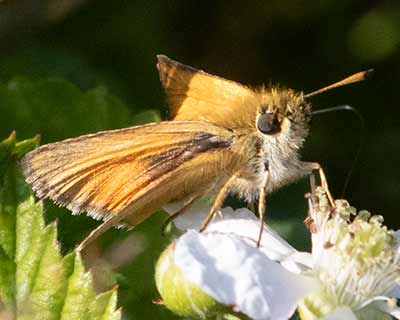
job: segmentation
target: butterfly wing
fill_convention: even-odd
[[[258,103],[259,97],[256,92],[238,83],[221,78],[182,64],[178,62],[174,61],[163,55],[157,55],[158,61],[157,65],[159,72],[161,81],[165,90],[169,106],[170,118],[176,120],[197,120],[210,122],[226,128],[232,128],[240,126],[241,114],[248,114],[255,113],[255,107]]]
[[[169,121],[111,131],[100,132],[45,145],[27,154],[22,163],[24,174],[36,193],[41,198],[48,198],[76,213],[85,211],[91,216],[98,219],[105,219],[110,215],[116,215],[123,212],[127,222],[134,225],[140,222],[164,204],[180,199],[195,192],[206,190],[222,175],[226,162],[231,156],[230,146],[232,142],[231,132],[222,128],[202,122],[188,121]]]

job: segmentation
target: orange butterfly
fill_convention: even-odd
[[[76,213],[84,212],[96,219],[105,221],[79,245],[78,251],[112,226],[123,223],[134,226],[142,222],[158,209],[169,203],[181,201],[183,206],[176,214],[184,212],[196,199],[212,194],[217,194],[208,217],[201,229],[203,230],[221,206],[228,193],[234,193],[250,202],[259,199],[259,211],[262,218],[265,207],[264,195],[309,173],[320,166],[315,163],[302,162],[299,158],[299,151],[308,133],[308,126],[312,108],[305,98],[331,88],[363,79],[367,73],[359,73],[342,81],[307,95],[293,90],[274,87],[254,90],[235,82],[223,79],[179,63],[160,55],[157,64],[169,104],[171,120],[128,128],[94,133],[42,146],[27,154],[22,162],[23,172],[39,198],[48,198]]]

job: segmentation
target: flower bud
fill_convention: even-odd
[[[217,314],[218,312],[222,312],[226,308],[213,298],[202,291],[202,289],[191,283],[186,280],[182,272],[175,263],[174,256],[175,243],[172,243],[161,255],[156,265],[156,271],[155,275],[156,285],[165,306],[174,313],[180,316],[185,317],[199,319],[206,319]]]

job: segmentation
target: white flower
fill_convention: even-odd
[[[312,236],[312,273],[322,284],[320,290],[305,298],[299,310],[318,310],[318,305],[323,304],[324,308],[320,314],[324,315],[334,311],[340,314],[333,318],[331,314],[329,319],[345,319],[339,312],[350,314],[350,310],[357,319],[391,319],[388,314],[400,319],[400,314],[396,304],[399,297],[400,263],[399,240],[394,231],[390,231],[382,223],[384,219],[380,216],[372,216],[366,211],[360,211],[359,213],[344,200],[337,200],[335,210],[330,206],[322,189],[318,189],[314,201],[310,198],[309,208],[313,231]],[[340,311],[334,310],[340,307]]]
[[[222,209],[220,218],[209,226],[204,234],[190,229],[176,242],[174,256],[176,266],[181,270],[185,278],[221,303],[228,305],[254,319],[289,319],[294,312],[297,306],[302,319],[322,319],[326,320],[341,319],[390,319],[389,314],[400,320],[400,312],[395,300],[399,297],[400,264],[399,233],[395,234],[382,225],[382,218],[378,216],[371,217],[364,211],[358,213],[343,200],[336,201],[336,210],[329,206],[325,195],[319,190],[314,200],[310,202],[310,212],[312,235],[312,253],[298,252],[266,225],[260,248],[255,247],[260,223],[248,209],[233,210],[229,208]],[[178,223],[185,226],[185,214]],[[190,220],[193,228],[193,216]]]

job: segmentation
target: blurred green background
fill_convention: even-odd
[[[174,59],[229,79],[254,86],[272,83],[310,92],[359,70],[373,68],[377,71],[371,81],[341,88],[312,98],[314,109],[348,104],[360,110],[366,121],[366,132],[360,132],[360,123],[352,113],[341,112],[321,115],[313,119],[311,135],[302,154],[305,160],[320,162],[325,169],[334,195],[339,197],[356,152],[361,134],[364,140],[359,160],[351,177],[345,196],[355,206],[383,215],[391,228],[399,229],[400,163],[400,110],[399,106],[400,60],[400,3],[396,1],[320,1],[282,0],[245,2],[207,1],[174,1],[2,0],[0,7],[0,139],[15,129],[20,139],[40,133],[44,143],[95,131],[121,127],[152,120],[165,113],[165,102],[155,66],[155,54],[162,53]],[[119,300],[127,319],[174,319],[172,315],[162,307],[152,303],[158,296],[153,283],[153,265],[167,241],[160,236],[160,227],[166,215],[159,213],[131,233],[114,230],[105,234],[87,255],[87,264],[97,272],[99,289],[119,283]],[[307,179],[269,196],[267,218],[285,236],[300,249],[308,248],[307,232],[302,223],[305,213],[304,193],[308,191]],[[66,253],[97,224],[89,218],[72,216],[65,210],[57,208],[49,202],[46,206],[47,221],[58,219],[61,242]]]

